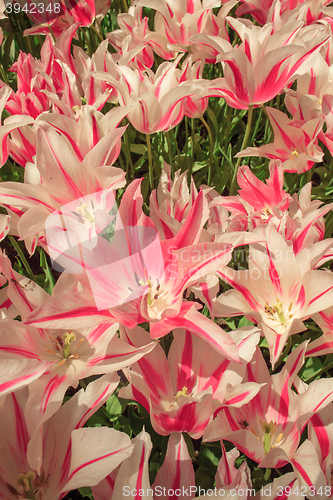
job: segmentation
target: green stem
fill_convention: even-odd
[[[91,24],[90,28],[92,28],[92,29],[102,42],[104,41],[104,39],[100,33],[96,28],[94,25],[95,24]]]
[[[311,182],[312,178],[312,168],[308,170],[307,178],[307,182]]]
[[[86,47],[90,58],[91,57],[92,57],[93,52],[93,48],[91,42],[90,36],[88,29],[86,32],[81,26],[78,31],[80,31],[83,35],[83,40],[85,40]]]
[[[172,150],[170,138],[168,130],[165,134],[168,146],[169,163],[171,168],[171,172],[173,175],[173,163]]]
[[[161,346],[165,353],[166,349],[165,342],[165,338],[163,337],[162,336],[159,340]]]
[[[286,345],[283,351],[280,356],[279,360],[277,362],[274,367],[274,371],[276,371],[276,370],[282,363],[287,354],[289,353],[292,346],[292,340],[291,336],[290,336],[287,341]]]
[[[52,29],[51,26],[48,25],[48,28],[55,43],[56,43],[56,38]]]
[[[87,386],[83,380],[81,379],[79,382],[79,383],[82,389],[83,388],[85,390],[86,390]]]
[[[253,111],[253,107],[252,103],[249,107],[248,112],[247,123],[245,132],[241,148],[242,151],[246,148],[248,140],[250,135],[252,119]],[[236,194],[236,188],[237,172],[241,162],[243,158],[239,157],[237,161],[233,176],[232,182],[229,195],[233,195]]]
[[[185,116],[185,147],[184,152],[185,150],[184,160],[182,164],[181,170],[183,171],[186,164],[187,157],[188,151],[188,118],[189,117]]]
[[[121,167],[121,168],[125,173],[126,171],[126,165],[124,163],[122,156],[122,154],[119,154],[118,159],[120,163]]]
[[[260,107],[261,111],[262,109],[265,114],[267,119],[269,119],[269,117],[268,113],[264,104],[261,104]]]
[[[226,111],[224,114],[224,118],[223,123],[227,123],[226,129],[223,129],[222,137],[220,137],[220,141],[218,141],[219,144],[223,144],[220,148],[224,150],[226,149],[228,144],[230,144],[230,138],[229,138],[232,126],[234,109],[228,106],[226,106]]]
[[[123,0],[123,7],[126,14],[128,11],[128,6],[126,0]]]
[[[14,247],[20,258],[26,270],[29,277],[33,282],[35,278],[30,266],[22,251],[22,250],[17,242],[13,237],[12,235],[8,235],[9,239]]]
[[[172,131],[174,142],[176,148],[177,156],[177,160],[178,166],[180,169],[180,149],[179,151],[177,136],[175,132],[177,129],[178,128],[172,130],[174,131]]]
[[[270,479],[271,475],[271,468],[266,468],[266,470],[264,476],[265,481],[268,481]]]
[[[131,180],[134,180],[134,167],[130,151],[130,140],[129,135],[128,128],[127,126],[124,136],[125,150],[124,150],[127,161],[129,163],[130,169],[130,176]]]
[[[204,125],[208,133],[210,146],[209,151],[209,160],[208,175],[208,179],[207,183],[209,187],[212,178],[213,160],[214,143],[211,131],[209,126],[205,119],[204,120],[203,115],[200,119]]]
[[[253,144],[256,136],[257,134],[258,129],[261,122],[262,117],[262,113],[263,113],[262,109],[259,109],[259,113],[256,121],[255,124],[254,130],[251,139],[251,144]]]
[[[44,42],[41,36],[39,35],[34,35],[37,36],[38,42],[39,40],[39,46],[40,44],[39,48],[39,52]]]
[[[9,82],[8,81],[7,75],[1,63],[0,66],[0,72],[4,82],[8,85]]]
[[[153,171],[152,154],[151,147],[150,134],[146,134],[146,140],[148,155],[149,175],[149,181],[151,192],[154,188],[154,180]]]
[[[35,52],[32,48],[32,46],[30,36],[27,36],[26,38],[29,51],[32,56],[35,57]]]
[[[333,368],[333,362],[332,362],[324,366],[319,370],[313,374],[310,378],[306,379],[306,383],[308,384],[313,381],[316,377],[321,375],[323,373]]]
[[[191,160],[190,165],[188,171],[188,183],[190,186],[191,182],[192,173],[194,162],[194,150],[195,130],[195,118],[191,118]]]

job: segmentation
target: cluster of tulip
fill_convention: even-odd
[[[61,15],[54,16],[51,8],[36,12],[29,0],[19,14],[32,22],[24,35],[1,31],[0,130],[0,240],[4,246],[0,258],[0,499],[59,500],[72,490],[89,486],[90,499],[101,500],[213,497],[243,499],[332,499],[331,478],[333,463],[333,379],[330,374],[333,357],[333,241],[331,228],[333,161],[333,9],[327,0],[137,0],[116,17],[119,29],[106,30],[112,11],[107,0],[82,0],[70,3],[60,0]],[[149,416],[149,428],[126,429],[109,421],[91,425],[92,419],[116,405],[120,405],[119,416],[130,407]],[[205,491],[198,475],[198,442],[219,444],[211,488]],[[165,441],[165,449],[154,468],[154,438]],[[45,273],[43,281],[30,267],[38,254]],[[267,158],[262,164],[252,169],[241,161],[245,157]],[[1,19],[15,15],[14,4],[3,4]],[[15,35],[32,50],[15,52]],[[7,71],[4,58],[14,52],[16,59]],[[184,154],[174,130],[185,135]],[[17,264],[9,258],[14,249],[18,255]],[[201,130],[208,135],[202,148]],[[317,175],[322,185],[311,185]],[[195,130],[200,119],[203,129]]]

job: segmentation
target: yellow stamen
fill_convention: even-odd
[[[189,397],[188,390],[186,386],[184,386],[180,392],[179,390],[175,396],[175,400],[177,400],[180,396],[184,396]]]
[[[74,333],[73,332],[67,333],[69,332],[65,332],[62,336],[64,342],[63,351],[63,355],[66,360],[70,355],[70,346],[71,342],[76,340],[76,337]]]
[[[277,438],[276,440],[276,444],[279,444],[281,442],[283,435],[283,433],[280,433]]]

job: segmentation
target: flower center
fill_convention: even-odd
[[[31,470],[27,473],[21,470],[20,474],[16,477],[16,485],[23,487],[23,493],[18,491],[15,487],[10,484],[6,482],[4,482],[10,493],[18,498],[25,498],[31,500],[36,500],[36,493],[38,493],[38,499],[42,500],[43,494],[42,488],[47,484],[47,479],[45,476],[45,470],[43,465],[40,471],[40,476]]]
[[[291,155],[294,157],[298,157],[299,155],[298,151],[296,149],[292,151]]]
[[[147,303],[150,308],[153,304],[159,297],[161,293],[160,291],[161,287],[160,283],[158,278],[156,278],[156,286],[154,287],[151,276],[149,276],[149,279],[145,268],[144,270],[145,274],[145,278],[143,279],[138,280],[138,285],[141,286],[148,286],[149,288],[147,295]]]
[[[262,220],[266,220],[270,218],[271,215],[273,215],[273,213],[270,208],[266,208],[262,210],[261,214],[261,218]]]
[[[75,212],[71,212],[75,215],[79,217],[79,221],[86,227],[89,228],[93,226],[94,224],[94,209],[92,209],[93,216],[89,211],[87,205],[88,204],[81,204],[80,206],[76,208]]]
[[[292,306],[292,301],[289,305],[288,310],[286,316],[283,307],[283,302],[277,298],[276,299],[277,303],[272,306],[268,304],[268,302],[265,303],[265,306],[264,311],[267,316],[267,319],[275,321],[282,325],[284,325],[290,320],[293,318],[293,314],[291,314]]]
[[[266,455],[271,449],[273,449],[281,443],[283,436],[282,432],[278,434],[276,438],[275,437],[276,432],[278,428],[278,424],[272,420],[268,423],[259,419],[260,423],[261,431],[255,431],[253,427],[246,422],[239,422],[242,424],[242,428],[246,428],[260,440],[262,441],[264,450]]]
[[[260,423],[262,428],[264,432],[263,440],[263,444],[264,450],[266,454],[272,449],[276,447],[281,441],[283,437],[283,433],[281,432],[277,437],[275,440],[275,444],[273,446],[272,443],[272,438],[275,434],[277,429],[277,423],[271,420],[270,423],[264,422],[263,423],[260,418]]]
[[[63,356],[66,360],[70,355],[70,348],[71,342],[76,340],[76,337],[74,333],[73,332],[67,333],[69,332],[65,332],[62,337],[63,339]]]
[[[56,347],[57,351],[53,350],[47,350],[47,352],[54,354],[58,357],[62,358],[58,365],[59,366],[63,365],[69,358],[79,359],[79,355],[73,353],[84,340],[83,338],[76,344],[74,348],[71,344],[76,341],[76,336],[71,330],[70,332],[66,332],[61,336],[63,337],[57,336],[56,341]],[[51,336],[51,340],[54,340]]]
[[[181,395],[182,396],[189,397],[188,390],[186,386],[184,386],[180,392],[179,390],[175,396],[175,400],[177,401]]]

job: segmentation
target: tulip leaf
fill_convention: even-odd
[[[188,449],[189,454],[192,460],[194,461],[196,460],[194,446],[193,447],[193,442],[191,438],[188,434],[184,432],[183,435],[185,441]]]
[[[120,415],[113,423],[113,428],[119,431],[124,432],[131,437],[132,437],[132,431],[128,418],[122,415]]]
[[[106,402],[106,410],[110,417],[117,415],[121,415],[124,411],[127,405],[128,400],[120,398],[120,399],[114,394],[112,394]]]
[[[312,379],[315,374],[322,369],[323,365],[319,358],[317,357],[311,357],[307,358],[303,367],[301,371],[301,378],[305,381],[309,380],[307,379]],[[315,378],[320,378],[320,374],[319,376]]]
[[[243,326],[247,326],[252,325],[253,327],[253,322],[249,321],[245,316],[241,318],[239,322],[238,327],[239,328]]]
[[[200,493],[203,494],[202,490],[214,489],[214,474],[210,473],[212,472],[203,466],[201,464],[196,471],[195,474],[195,484],[197,488],[197,489],[202,488],[201,489]]]
[[[199,458],[198,459],[199,463],[208,469],[214,474],[216,473],[216,469],[218,465],[220,459],[222,455],[222,451],[221,447],[220,442],[214,442],[210,443],[201,443],[200,450]]]
[[[43,287],[49,294],[51,294],[55,284],[55,280],[48,264],[45,252],[42,248],[39,248],[40,258],[40,265],[43,270],[45,274],[44,278]]]
[[[94,497],[92,491],[90,487],[83,487],[78,489],[79,493],[81,494],[83,498],[89,498],[90,500],[94,500]]]

